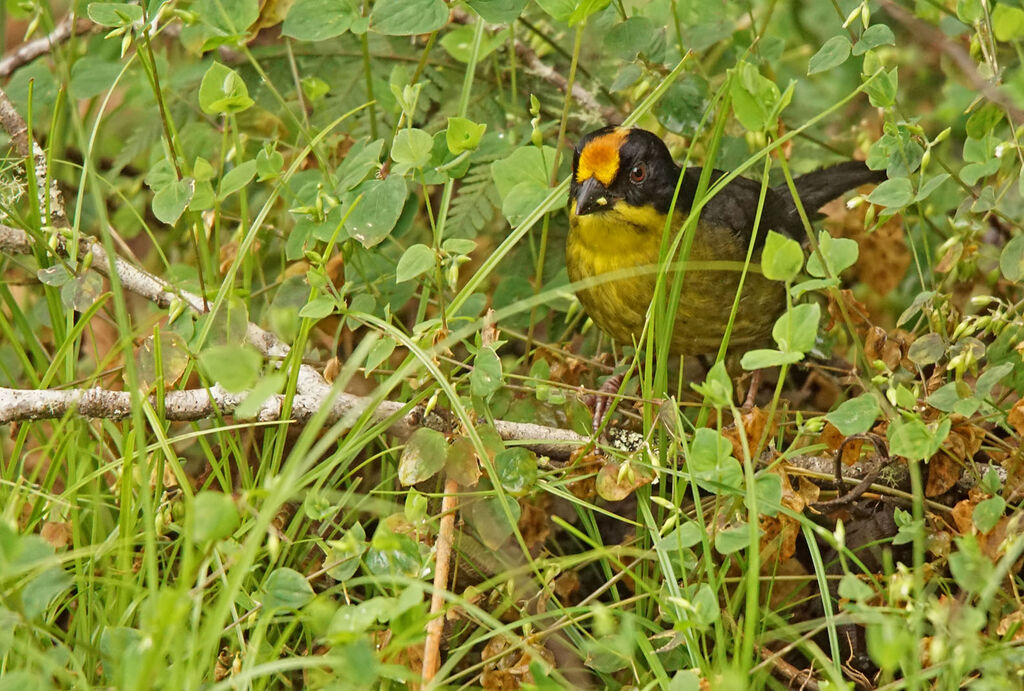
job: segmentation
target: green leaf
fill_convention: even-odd
[[[905,177],[887,179],[876,187],[867,198],[870,203],[892,208],[899,208],[910,204],[914,198],[914,193],[911,181]]]
[[[378,33],[388,35],[409,35],[430,33],[444,26],[447,22],[449,11],[443,0],[378,0],[374,5],[370,17],[370,28]]]
[[[269,151],[266,149],[261,149],[257,154],[256,160],[257,168],[257,180],[262,181],[269,180],[278,177],[283,169],[284,163],[284,155],[277,151]]]
[[[467,522],[477,533],[484,545],[493,550],[497,550],[501,548],[512,534],[521,514],[521,507],[515,499],[507,498],[508,507],[511,517],[506,513],[499,498],[493,495],[481,496],[478,500],[467,502],[464,506],[464,515]]]
[[[378,139],[371,141],[364,139],[358,141],[352,145],[336,172],[336,176],[338,181],[337,190],[343,192],[354,188],[365,180],[368,174],[380,167],[380,157],[383,150],[384,140]]]
[[[249,160],[238,165],[223,176],[221,180],[218,200],[222,201],[230,195],[244,187],[255,177],[257,170],[257,162],[254,160]]]
[[[634,60],[639,53],[646,52],[658,28],[653,19],[641,16],[634,16],[614,25],[606,34],[604,40],[604,46],[612,55],[621,60],[628,61]]]
[[[76,99],[88,99],[105,92],[112,86],[122,69],[121,63],[93,56],[85,55],[74,63],[71,70],[71,78],[69,90],[71,96]]]
[[[21,592],[22,611],[26,619],[32,620],[45,613],[52,603],[71,587],[74,578],[60,567],[55,566],[46,569],[31,579]]]
[[[723,555],[733,554],[749,547],[750,545],[750,533],[747,523],[739,523],[717,532],[714,541],[716,551]]]
[[[696,521],[687,520],[679,525],[679,526],[657,541],[659,549],[670,552],[685,549],[701,543],[702,539],[702,532],[700,527]]]
[[[300,573],[290,568],[284,567],[279,567],[270,574],[266,581],[263,602],[264,608],[268,610],[281,609],[300,609],[314,598],[314,593],[306,578]]]
[[[494,461],[498,480],[504,489],[513,496],[523,496],[536,484],[537,474],[537,457],[531,450],[521,447],[515,447],[501,451],[495,456]]]
[[[1000,496],[996,495],[980,502],[976,505],[972,514],[972,520],[980,533],[985,534],[993,530],[1004,515],[1006,507],[1006,501]]]
[[[396,342],[392,337],[385,336],[378,340],[371,348],[364,362],[364,369],[366,373],[372,372],[381,364],[389,358],[394,351],[396,346]]]
[[[235,419],[253,419],[262,405],[272,396],[283,392],[287,380],[285,375],[281,372],[273,372],[261,378],[257,382],[248,392],[244,400],[239,403],[234,412]]]
[[[732,403],[733,389],[732,382],[728,374],[724,361],[718,361],[709,371],[703,384],[692,384],[693,388],[704,396],[711,405],[717,408],[727,407]]]
[[[781,501],[783,492],[781,475],[771,472],[761,472],[755,477],[754,490],[757,501],[757,508],[759,515],[776,516],[782,507]],[[744,505],[750,508],[749,493],[744,498]]]
[[[174,225],[182,214],[192,198],[195,187],[195,181],[190,177],[168,184],[155,193],[152,202],[152,210],[157,219],[168,225]]]
[[[840,65],[850,57],[851,47],[850,41],[845,35],[837,35],[826,41],[815,55],[810,58],[808,65],[808,75],[814,74],[828,70]]]
[[[722,491],[723,487],[740,490],[744,483],[742,467],[732,455],[732,444],[717,431],[709,428],[700,428],[694,434],[686,461],[686,469],[704,489],[717,493]]]
[[[803,359],[803,353],[795,352],[784,352],[772,349],[757,349],[745,352],[741,358],[741,366],[748,371],[779,366],[786,364],[792,364]]]
[[[942,359],[946,352],[946,344],[941,335],[937,333],[928,333],[914,341],[911,345],[908,351],[908,358],[917,365],[924,366],[938,362]]]
[[[220,492],[204,490],[197,494],[192,503],[192,537],[195,542],[200,543],[218,540],[229,537],[239,525],[239,516],[237,508],[231,497]]]
[[[394,228],[400,217],[407,197],[407,188],[406,181],[398,175],[390,175],[384,180],[370,180],[358,186],[353,192],[364,195],[345,223],[345,229],[349,236],[358,241],[366,248],[374,247],[388,236]]]
[[[406,165],[412,168],[421,168],[430,161],[433,138],[429,133],[417,128],[409,128],[401,130],[396,134],[391,151],[391,157],[395,162]]]
[[[240,392],[251,388],[256,382],[261,371],[262,361],[260,354],[249,345],[214,345],[203,350],[198,357],[199,366],[207,378],[218,383],[229,392]]]
[[[845,436],[865,433],[872,427],[881,411],[877,399],[869,393],[865,393],[844,402],[834,410],[828,413],[825,418]]]
[[[99,300],[103,289],[103,279],[97,272],[90,269],[80,276],[73,277],[61,286],[61,300],[65,306],[78,312],[85,312]]]
[[[902,456],[909,460],[927,460],[936,453],[948,435],[951,425],[949,419],[945,419],[940,422],[927,425],[919,419],[915,418],[894,420],[890,424],[887,431],[887,436],[890,446],[890,454]]]
[[[107,27],[121,27],[143,21],[143,10],[141,5],[122,3],[105,3],[95,2],[88,5],[88,17],[96,24]]]
[[[525,184],[538,188],[547,194],[551,167],[554,161],[555,149],[549,146],[537,147],[530,145],[521,147],[512,152],[507,158],[494,162],[491,166],[492,175],[500,197],[503,201],[507,198],[515,187]]]
[[[755,131],[762,130],[773,124],[773,120],[777,117],[781,96],[778,86],[772,81],[761,75],[755,66],[747,62],[741,62],[733,70],[730,91],[734,113],[739,121],[746,129]]]
[[[478,124],[468,119],[460,117],[449,117],[446,132],[446,141],[449,151],[453,154],[457,155],[463,152],[475,150],[478,146],[487,128],[487,124]]]
[[[435,430],[423,427],[416,430],[409,438],[400,456],[398,472],[399,481],[404,486],[410,486],[428,479],[434,475],[444,466],[447,450],[447,441],[443,434]]]
[[[474,360],[473,369],[470,375],[471,394],[486,399],[502,388],[502,367],[500,359],[492,346],[481,347]]]
[[[869,97],[869,101],[871,105],[877,108],[886,108],[891,106],[895,103],[895,99],[898,87],[898,77],[897,68],[895,67],[887,72],[883,72],[865,86],[865,90]]]
[[[255,102],[249,97],[247,86],[234,70],[215,61],[204,75],[199,88],[199,103],[202,110],[208,114],[236,114],[249,108]]]
[[[467,63],[472,59],[473,45],[475,38],[475,29],[473,25],[464,25],[446,32],[439,42],[444,49],[456,60],[463,63]],[[481,61],[502,44],[486,31],[481,37],[480,44],[477,55],[477,62]]]
[[[1024,276],[1024,234],[1014,236],[1006,245],[1001,252],[999,261],[1000,271],[1006,279],[1012,282],[1020,282]]]
[[[991,15],[993,34],[998,41],[1005,42],[1016,40],[1024,37],[1024,10],[1018,7],[1011,6],[1001,1],[995,7]]]
[[[485,21],[492,24],[510,24],[518,18],[529,0],[468,0],[468,5]]]
[[[855,264],[859,255],[859,246],[855,240],[847,238],[833,238],[826,230],[821,230],[818,235],[820,255],[824,257],[828,268],[828,272],[821,264],[818,253],[812,253],[808,260],[807,270],[812,276],[823,277],[830,275],[838,277],[841,272]]]
[[[537,5],[539,5],[543,11],[553,18],[559,21],[567,22],[572,15],[577,5],[576,0],[537,0]]]
[[[803,354],[809,352],[815,346],[820,316],[820,308],[817,303],[796,305],[779,317],[773,328],[772,334],[781,351],[786,352]]]
[[[804,255],[799,243],[793,239],[774,231],[768,231],[761,257],[761,266],[764,276],[772,280],[785,281],[791,281],[798,273],[803,263]]]
[[[342,539],[327,541],[324,562],[328,575],[336,581],[342,582],[352,577],[359,568],[359,559],[367,549],[368,545],[365,538],[365,532],[361,524],[357,521],[345,534]]]
[[[409,536],[392,532],[385,526],[379,525],[372,539],[370,548],[366,554],[365,561],[367,568],[372,575],[381,576],[404,576],[410,578],[419,576],[423,561],[416,543]]]
[[[432,249],[423,244],[414,244],[403,253],[397,265],[395,281],[399,283],[413,279],[433,268],[436,261],[436,255]]]
[[[336,37],[348,31],[354,21],[358,16],[358,11],[352,0],[295,0],[283,23],[281,33],[286,36],[305,41],[318,41]]]
[[[328,295],[322,295],[313,299],[307,303],[298,311],[298,317],[319,320],[337,312],[338,306],[334,298]]]
[[[883,45],[895,45],[895,37],[892,31],[887,25],[881,24],[876,24],[867,28],[853,47],[852,52],[853,56],[858,56],[870,50]]]
[[[957,583],[968,592],[975,593],[982,591],[992,580],[995,566],[982,550],[975,535],[966,535],[954,539],[957,549],[949,555],[948,562],[951,573]]]
[[[851,573],[846,573],[842,578],[839,585],[838,591],[839,597],[851,600],[864,601],[874,596],[874,590],[855,575]]]

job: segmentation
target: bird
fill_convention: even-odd
[[[576,293],[587,315],[615,341],[626,346],[638,343],[654,296],[663,232],[678,184],[671,230],[680,231],[694,204],[702,168],[677,166],[665,142],[649,130],[608,125],[583,136],[574,149],[568,204],[569,222],[565,259],[569,278],[573,283],[584,282]],[[741,353],[769,342],[773,325],[786,308],[785,283],[767,279],[760,271],[760,255],[769,229],[800,241],[807,234],[787,184],[767,188],[757,233],[754,228],[762,185],[758,181],[736,176],[703,205],[693,236],[668,352],[674,356],[698,356],[718,351],[725,334],[751,241],[754,249],[728,343],[729,354]],[[811,218],[824,204],[861,185],[884,181],[886,172],[870,170],[863,162],[850,160],[794,178],[798,197]],[[711,184],[727,174],[719,169],[711,171]]]

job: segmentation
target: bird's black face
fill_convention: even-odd
[[[620,200],[633,207],[653,206],[658,212],[667,213],[680,172],[663,141],[649,131],[637,128],[629,129],[609,126],[587,134],[578,143],[574,153],[570,197],[576,215],[580,216],[612,209]]]

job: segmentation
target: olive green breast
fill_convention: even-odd
[[[570,209],[570,229],[566,250],[567,269],[571,280],[585,282],[578,294],[587,314],[618,343],[630,345],[639,339],[654,296],[664,218],[651,207],[628,207],[620,203],[611,210],[579,217]],[[732,231],[700,222],[697,228],[687,262],[673,264],[685,268],[682,291],[676,311],[671,350],[673,354],[695,355],[717,351],[725,333],[747,251],[746,243]],[[772,326],[785,307],[784,284],[763,278],[759,270],[759,253],[754,254],[746,278],[729,341],[729,350],[744,350],[759,346],[770,340]],[[686,217],[678,213],[672,225],[678,230]],[[670,270],[666,292],[670,289],[674,271]]]

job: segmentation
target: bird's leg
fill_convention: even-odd
[[[596,435],[601,426],[605,416],[609,409],[624,380],[624,374],[617,374],[608,378],[598,390],[596,394],[589,396],[586,402],[593,412],[592,432]]]

